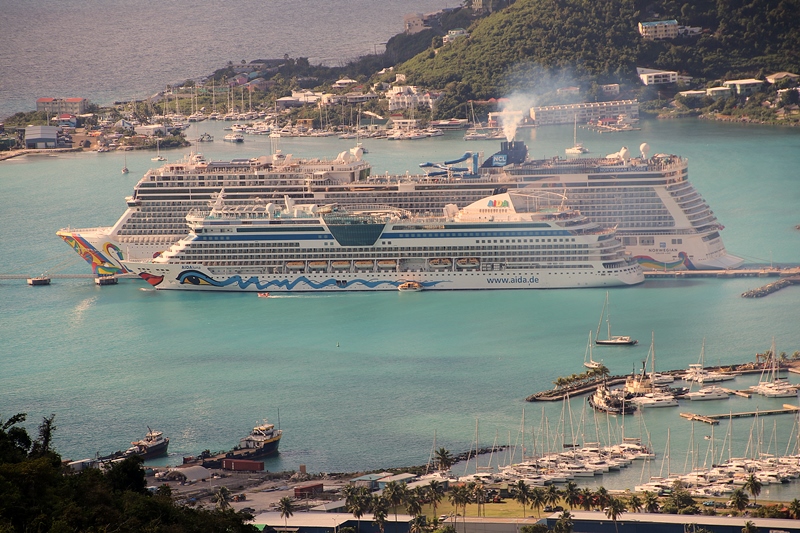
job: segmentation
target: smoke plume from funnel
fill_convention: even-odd
[[[512,93],[503,104],[501,109],[503,113],[500,118],[503,131],[508,142],[514,141],[517,129],[524,119],[530,112],[530,108],[535,105],[535,96],[529,94],[519,93]]]

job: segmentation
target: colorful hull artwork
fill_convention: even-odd
[[[677,270],[681,269],[692,270],[698,270],[688,257],[688,255],[684,252],[679,252],[679,260],[671,262],[667,262],[659,261],[649,256],[634,256],[634,258],[644,269],[653,270]]]
[[[359,289],[372,290],[381,288],[396,289],[408,280],[385,280],[377,279],[367,280],[358,278],[349,280],[333,279],[328,279],[321,281],[314,281],[304,276],[300,276],[290,279],[259,280],[256,276],[246,278],[236,275],[224,280],[216,280],[201,272],[194,270],[188,270],[180,273],[175,279],[179,284],[189,286],[207,286],[222,289],[228,288],[232,290],[254,290],[258,291],[282,289],[290,291],[302,283],[312,290],[339,289]],[[146,273],[140,273],[140,277],[156,288],[164,281],[164,276],[156,276]],[[424,288],[430,288],[444,282],[443,281],[421,282]]]
[[[58,232],[58,236],[60,237],[70,246],[86,261],[91,265],[92,271],[95,275],[116,275],[128,273],[130,272],[117,263],[125,259],[123,253],[117,245],[109,242],[103,244],[103,254],[77,233],[65,232]]]

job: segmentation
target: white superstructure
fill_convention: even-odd
[[[228,161],[208,161],[199,154],[148,171],[135,187],[133,195],[126,199],[127,209],[114,226],[88,229],[61,229],[58,234],[92,265],[95,274],[125,274],[121,260],[144,260],[162,252],[187,234],[185,216],[193,209],[202,209],[214,195],[224,188],[228,204],[245,205],[259,200],[281,202],[286,194],[298,203],[349,206],[368,203],[386,205],[421,214],[438,214],[446,203],[464,207],[480,199],[501,192],[518,189],[555,191],[566,196],[565,205],[578,211],[605,228],[615,228],[625,247],[646,269],[709,269],[736,268],[743,260],[727,254],[720,237],[721,226],[705,202],[688,181],[688,161],[672,154],[631,158],[626,148],[605,158],[557,158],[535,161],[526,159],[527,150],[522,142],[503,143],[503,150],[489,158],[480,169],[449,168],[421,176],[371,176],[371,165],[361,159],[362,151],[357,149],[342,153],[333,159],[298,159],[282,154]],[[477,167],[477,155],[473,155],[473,166]]]
[[[380,290],[396,290],[408,282],[416,282],[425,290],[570,288],[630,285],[644,281],[642,268],[626,254],[611,229],[604,229],[572,210],[537,210],[538,196],[505,193],[488,197],[459,210],[454,204],[444,207],[444,216],[432,217],[414,216],[403,210],[378,206],[345,209],[334,206],[298,205],[288,198],[283,208],[271,203],[258,203],[248,206],[227,206],[221,193],[210,213],[191,213],[187,218],[191,233],[166,251],[150,261],[123,261],[124,266],[160,289],[173,289],[272,292]]]

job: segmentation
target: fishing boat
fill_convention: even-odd
[[[595,343],[598,345],[609,345],[613,346],[628,345],[635,345],[639,342],[629,336],[612,336],[610,322],[609,296],[607,291],[605,301],[598,326],[595,338]],[[604,318],[607,326],[607,338],[603,339],[599,338],[600,331]]]
[[[602,367],[604,363],[595,361],[592,358],[592,333],[590,329],[589,334],[589,338],[585,352],[584,363],[583,363],[586,368],[593,369],[597,369]]]

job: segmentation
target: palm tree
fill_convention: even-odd
[[[586,487],[580,490],[580,496],[581,500],[580,503],[582,508],[586,511],[590,511],[593,506],[594,493],[590,488]]]
[[[635,494],[632,494],[628,500],[628,506],[632,512],[639,512],[643,509],[643,504],[639,497]]]
[[[572,514],[568,511],[563,511],[559,517],[558,520],[554,526],[553,531],[555,533],[571,533],[573,528]]]
[[[425,533],[427,529],[427,524],[424,516],[415,516],[412,520],[409,525],[409,533]]]
[[[292,498],[286,496],[279,500],[277,508],[285,522],[285,527],[288,528],[288,518],[293,516],[294,508],[293,502]]]
[[[650,513],[654,513],[658,512],[659,508],[658,498],[656,494],[648,491],[645,491],[643,495],[645,500],[643,501],[646,512]]]
[[[378,526],[381,533],[384,533],[386,520],[388,513],[390,502],[385,496],[381,495],[370,498],[370,506],[372,510],[374,523]]]
[[[223,511],[229,509],[231,506],[230,502],[231,496],[230,490],[225,486],[221,486],[216,489],[214,494],[213,501],[217,504],[217,508]]]
[[[546,490],[543,495],[543,500],[546,505],[549,505],[554,507],[558,505],[558,504],[561,499],[561,494],[557,487],[551,484]]]
[[[545,491],[540,487],[533,487],[530,492],[529,500],[531,507],[537,509],[537,515],[541,516],[541,508],[543,507],[545,500]]]
[[[605,513],[608,518],[614,523],[615,529],[618,533],[617,523],[617,519],[625,512],[625,508],[623,502],[619,499],[613,497],[609,499],[607,507],[605,507]]]
[[[566,504],[572,509],[579,505],[580,501],[580,493],[575,482],[569,481],[566,485],[564,491],[564,499]]]
[[[741,531],[743,532],[741,533],[757,533],[758,529],[752,521],[746,521],[744,526]]]
[[[450,452],[446,449],[442,447],[435,451],[435,459],[439,469],[445,471],[449,469],[454,463],[454,459]]]
[[[749,502],[749,498],[745,492],[741,489],[735,489],[731,495],[731,506],[735,508],[740,512],[744,510]]]
[[[800,517],[800,501],[796,498],[789,503],[788,508],[789,515],[796,520]]]
[[[760,493],[761,489],[763,485],[760,481],[755,475],[756,474],[751,473],[747,479],[745,483],[744,487],[754,498],[754,503],[757,503],[757,497]]]
[[[427,496],[431,503],[432,504],[434,517],[437,517],[437,506],[441,501],[443,497],[444,492],[441,483],[436,480],[431,480],[427,486]]]
[[[395,522],[397,522],[397,507],[404,503],[407,497],[407,492],[405,484],[400,484],[394,481],[391,481],[386,484],[381,496],[384,497],[394,509],[395,518]]]
[[[352,490],[347,490],[346,486],[342,493],[348,492],[345,496],[345,506],[347,511],[353,514],[357,521],[357,530],[360,531],[360,518],[371,508],[372,504],[369,490],[365,487],[352,487]]]
[[[525,515],[525,509],[530,500],[530,490],[528,486],[524,480],[520,480],[513,486],[514,492],[514,499],[522,505],[523,511],[523,518]]]
[[[608,506],[611,499],[611,497],[606,489],[601,485],[594,494],[593,499],[596,506],[600,509],[602,509]]]
[[[422,513],[422,502],[426,491],[422,487],[418,487],[413,490],[408,492],[405,502],[407,512],[413,517],[419,517]]]
[[[484,515],[485,511],[486,492],[482,483],[472,483],[470,486],[470,490],[473,501],[477,504],[477,516],[481,516],[481,505],[484,505]]]

